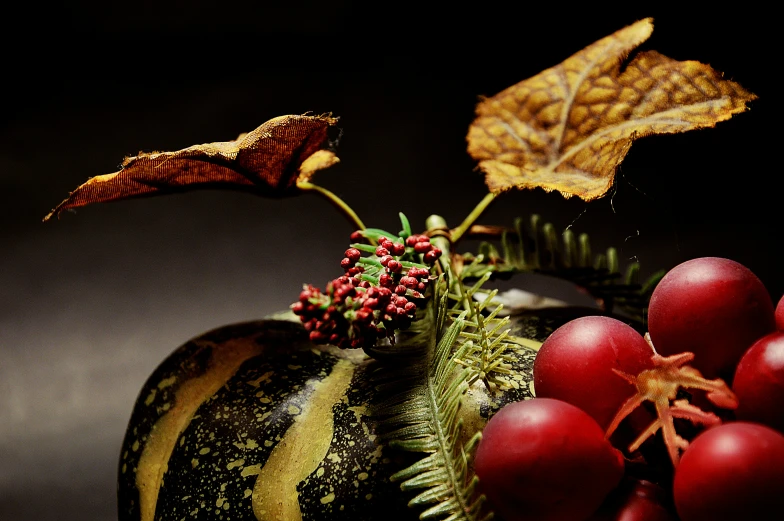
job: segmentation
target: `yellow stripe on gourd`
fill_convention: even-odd
[[[245,361],[262,353],[265,347],[249,340],[239,340],[225,342],[219,346],[211,345],[204,346],[212,349],[211,357],[203,374],[185,381],[174,392],[173,406],[155,422],[148,436],[138,463],[136,474],[136,486],[139,492],[140,512],[140,521],[153,521],[155,514],[159,492],[169,460],[179,437],[189,424],[198,408],[221,388],[236,372]],[[175,381],[171,378],[162,381],[158,388],[166,387]]]
[[[314,388],[312,394],[303,407],[301,412],[272,451],[267,461],[258,474],[252,496],[252,505],[254,514],[259,521],[302,521],[297,489],[297,485],[317,469],[326,456],[332,440],[334,429],[333,405],[344,397],[348,389],[357,366],[351,361],[342,359],[337,361],[330,374],[322,380],[313,380],[307,383]]]

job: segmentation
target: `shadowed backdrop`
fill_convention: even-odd
[[[3,102],[0,108],[0,506],[0,519],[115,519],[115,477],[119,447],[136,394],[154,367],[178,345],[209,329],[286,309],[306,281],[320,286],[336,276],[352,227],[329,203],[313,195],[271,201],[240,193],[207,191],[87,207],[45,224],[40,220],[74,188],[92,176],[116,171],[124,156],[231,139],[278,115],[329,112],[340,118],[339,164],[315,179],[344,198],[369,226],[398,230],[397,212],[403,211],[420,230],[428,214],[439,213],[455,227],[487,191],[466,150],[465,136],[476,102],[557,63],[591,43],[643,17],[654,16],[654,35],[640,48],[656,50],[674,59],[706,62],[759,96],[748,111],[710,129],[641,139],[633,145],[608,196],[590,203],[538,190],[503,194],[479,222],[509,225],[514,217],[538,213],[554,224],[590,234],[595,252],[616,245],[623,263],[638,259],[644,276],[697,256],[723,256],[739,261],[758,274],[776,301],[784,292],[778,222],[782,188],[776,139],[781,113],[774,59],[782,51],[774,38],[772,13],[688,13],[637,4],[609,11],[592,3],[572,12],[555,3],[526,12],[525,5],[485,2],[469,7],[373,6],[343,2],[268,5],[243,1],[224,4],[202,2],[71,3],[70,7],[14,7],[3,14]],[[536,289],[558,296],[562,286],[539,284]]]

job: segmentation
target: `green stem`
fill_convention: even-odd
[[[438,261],[442,271],[449,274],[448,280],[453,281],[451,266],[451,239],[441,235],[436,235],[431,238],[431,243],[442,251],[442,254]],[[435,230],[448,230],[446,220],[441,215],[431,215],[426,220],[426,229],[430,231]],[[447,291],[453,290],[449,287]]]
[[[341,211],[347,219],[348,219],[360,230],[364,230],[366,227],[359,217],[350,206],[334,193],[320,186],[307,182],[298,182],[297,187],[302,190],[307,191],[312,190],[323,196]]]
[[[458,242],[458,241],[469,229],[487,208],[496,198],[497,194],[490,192],[475,207],[460,225],[451,232],[451,241],[453,244]]]
[[[442,250],[442,254],[441,258],[442,262],[450,257],[450,252],[451,240],[443,236],[434,236],[432,239],[432,243],[437,247]],[[442,230],[447,228],[447,224],[443,217],[436,215],[432,215],[427,218],[425,223],[427,230]]]

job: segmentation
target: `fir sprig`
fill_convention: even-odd
[[[486,309],[498,290],[493,290],[481,301],[477,301],[474,297],[480,290],[482,286],[490,277],[492,273],[486,273],[470,287],[465,286],[463,275],[455,276],[455,293],[450,293],[450,298],[457,303],[448,311],[451,317],[461,317],[465,324],[457,340],[454,355],[454,362],[475,369],[470,384],[480,378],[489,390],[493,385],[503,387],[508,385],[501,375],[510,374],[510,350],[516,347],[509,334],[509,326],[510,320],[508,316],[500,318],[497,315],[504,306],[498,304],[487,314]]]
[[[393,448],[408,451],[430,453],[424,458],[391,476],[391,480],[400,482],[402,491],[421,491],[408,502],[411,507],[427,507],[420,515],[420,520],[445,519],[449,521],[477,521],[490,518],[479,513],[485,496],[474,497],[478,478],[470,473],[469,458],[482,435],[477,432],[464,446],[459,443],[462,422],[458,417],[462,398],[478,372],[473,366],[463,367],[456,363],[452,350],[465,325],[464,316],[455,318],[436,343],[436,335],[432,335],[430,348],[425,348],[415,364],[407,366],[400,376],[398,392],[378,409],[378,414],[387,417],[382,424],[389,430],[381,437]],[[432,313],[427,319],[431,321],[431,331],[435,332],[436,315]],[[422,374],[423,378],[409,378],[416,373]],[[436,305],[428,306],[435,311]]]
[[[408,504],[412,507],[424,508],[419,517],[424,520],[444,519],[448,521],[481,521],[490,519],[492,514],[482,512],[485,497],[476,493],[478,479],[471,470],[470,458],[482,435],[478,431],[464,444],[460,442],[462,425],[459,413],[463,397],[473,382],[479,378],[481,365],[467,362],[475,351],[473,337],[487,324],[479,325],[477,313],[482,310],[469,307],[455,316],[449,316],[450,288],[461,287],[459,281],[452,272],[447,260],[442,262],[444,272],[438,279],[424,317],[411,326],[414,333],[409,339],[398,341],[401,357],[405,357],[405,364],[398,369],[388,367],[379,373],[381,388],[392,392],[391,396],[376,409],[376,415],[382,419],[383,439],[391,447],[407,451],[429,453],[426,457],[393,475],[390,480],[400,482],[402,491],[420,491]],[[463,295],[470,298],[471,292],[467,288]]]
[[[584,289],[608,312],[616,310],[641,323],[645,321],[650,293],[664,274],[664,270],[656,272],[643,282],[639,282],[639,262],[630,263],[622,274],[617,248],[610,247],[603,253],[593,254],[587,233],[576,234],[569,228],[559,235],[552,223],[543,223],[539,214],[530,216],[529,226],[524,227],[522,218],[516,219],[513,228],[475,226],[472,230],[474,235],[497,237],[497,242],[484,241],[478,246],[476,254],[467,253],[462,256],[463,266],[460,272],[462,278],[467,280],[480,278],[489,273],[493,276],[510,276],[517,273],[538,273],[567,280]]]

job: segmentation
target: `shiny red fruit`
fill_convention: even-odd
[[[733,382],[733,389],[738,399],[739,405],[735,412],[737,419],[765,424],[784,433],[784,332],[776,332],[768,335],[759,340],[748,349],[741,359],[736,370]]]
[[[779,300],[775,310],[775,318],[777,329],[780,331],[784,331],[784,295],[780,300]]]
[[[667,494],[663,488],[647,480],[624,479],[617,489],[608,497],[600,508],[588,521],[676,521],[676,516],[671,510],[671,506],[667,498]]]
[[[743,422],[732,422],[708,429],[695,438],[685,452],[675,472],[673,488],[675,507],[682,521],[737,521],[741,520],[770,521],[780,520],[784,511],[784,435],[769,427],[760,424]]]
[[[614,318],[602,316],[584,316],[570,321],[558,328],[545,340],[536,356],[533,368],[534,386],[537,397],[559,399],[572,404],[585,411],[598,422],[602,429],[606,429],[624,402],[636,393],[635,386],[613,371],[614,369],[636,376],[642,371],[653,367],[652,357],[653,351],[641,334],[628,325]]]
[[[586,413],[575,406],[559,400],[544,398],[534,399],[508,404],[494,415],[483,430],[483,437],[477,449],[474,464],[481,491],[487,496],[490,508],[506,521],[585,521],[601,504],[623,477],[624,463],[621,453],[610,445],[598,424]]]
[[[773,303],[765,287],[752,271],[736,261],[715,257],[703,257],[687,261],[675,267],[664,276],[652,293],[648,311],[648,326],[651,339],[656,351],[663,356],[692,351],[696,356],[691,365],[701,371],[706,378],[721,378],[730,381],[740,357],[756,340],[775,330]]]

